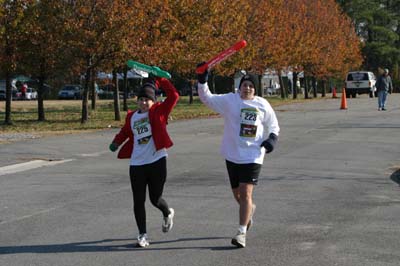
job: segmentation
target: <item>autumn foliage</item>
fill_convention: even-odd
[[[239,68],[251,69],[261,73],[267,68],[282,70],[293,67],[306,70],[317,76],[329,76],[336,75],[360,64],[360,43],[349,18],[343,14],[334,0],[296,0],[292,1],[276,0],[259,1],[255,0],[234,0],[230,1],[216,0],[206,0],[202,1],[190,0],[173,1],[163,0],[144,1],[132,0],[112,0],[80,1],[64,1],[63,18],[63,34],[53,31],[54,27],[42,27],[42,35],[50,39],[55,36],[59,40],[51,40],[65,44],[65,54],[80,55],[80,60],[74,61],[74,71],[83,72],[90,56],[92,66],[98,68],[110,68],[110,64],[121,64],[129,58],[148,64],[159,65],[163,68],[183,73],[193,72],[195,64],[212,56],[241,39],[246,39],[249,44],[245,51],[226,62],[216,69],[220,73],[229,73]],[[47,18],[49,24],[55,24],[54,17],[42,13],[33,18],[39,20],[42,26]],[[59,12],[61,4],[54,1],[53,8]],[[51,0],[46,7],[47,14],[51,14]],[[33,36],[37,36],[37,28],[27,27],[33,32]],[[3,5],[1,14],[7,7]]]
[[[279,72],[291,70],[302,71],[317,78],[343,77],[344,73],[361,65],[362,61],[360,43],[350,19],[344,15],[335,0],[267,0],[263,1],[255,0],[182,0],[178,1],[160,0],[145,1],[135,0],[98,0],[46,1],[1,1],[0,16],[2,23],[0,27],[0,58],[14,58],[12,67],[2,64],[0,72],[7,72],[18,68],[21,51],[28,49],[25,42],[23,48],[15,46],[18,42],[18,31],[9,32],[15,23],[23,24],[17,28],[22,31],[20,36],[32,36],[32,51],[38,55],[31,55],[36,60],[26,60],[28,64],[23,68],[26,74],[37,74],[37,62],[48,69],[40,70],[47,77],[54,76],[55,66],[64,66],[63,73],[72,73],[76,76],[83,76],[87,78],[96,71],[121,71],[129,58],[150,65],[155,65],[186,77],[195,77],[194,70],[197,63],[207,60],[241,39],[248,41],[248,47],[214,68],[215,73],[232,76],[238,69],[245,69],[261,74],[268,68]],[[25,4],[23,13],[20,9],[14,11],[10,6],[16,3]],[[14,21],[9,22],[4,19],[15,17]],[[39,4],[46,8],[37,10]],[[32,14],[24,18],[22,13]],[[10,46],[10,39],[14,46]]]

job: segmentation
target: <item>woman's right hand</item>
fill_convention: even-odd
[[[208,76],[209,72],[207,68],[203,73],[197,74],[197,78],[199,83],[203,84],[207,83],[208,79]],[[202,62],[202,63],[197,64],[197,68],[205,64],[206,64],[206,62]]]

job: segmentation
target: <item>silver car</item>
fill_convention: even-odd
[[[66,85],[59,91],[58,95],[58,99],[81,99],[82,97],[82,87],[79,85]]]

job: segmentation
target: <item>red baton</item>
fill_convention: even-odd
[[[238,51],[243,48],[248,44],[245,40],[241,40],[229,48],[223,51],[208,61],[204,64],[196,68],[196,73],[199,74],[204,73],[206,69],[210,69],[219,63]]]

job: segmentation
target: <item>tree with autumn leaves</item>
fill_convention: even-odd
[[[76,67],[76,71],[85,77],[82,105],[82,115],[81,122],[85,124],[88,120],[89,114],[88,108],[89,86],[97,70],[114,70],[120,68],[124,63],[128,57],[128,45],[133,42],[134,36],[136,21],[140,20],[140,13],[136,12],[141,6],[139,1],[120,0],[116,1],[110,0],[77,0],[65,2],[65,11],[67,14],[66,22],[67,32],[69,34],[71,43],[71,50],[74,50],[73,56],[77,62]],[[120,120],[118,89],[114,93],[116,104],[116,120]],[[92,101],[96,100],[94,86],[92,86]]]
[[[295,75],[302,70],[308,75],[321,79],[326,79],[330,77],[342,77],[350,69],[358,67],[361,63],[360,44],[349,19],[343,15],[334,0],[298,0],[296,1],[265,1],[258,7],[253,29],[257,29],[251,35],[256,37],[255,43],[257,54],[253,58],[252,65],[260,75],[266,68],[276,70],[278,73],[282,71],[293,71]],[[267,19],[264,19],[264,14],[268,14]],[[294,91],[294,97],[298,96]]]
[[[168,54],[169,57],[165,60],[170,65],[169,69],[187,79],[190,89],[194,84],[195,78],[194,69],[195,65],[212,57],[217,53],[225,49],[242,38],[243,31],[237,30],[246,28],[246,20],[244,10],[248,9],[249,5],[244,1],[237,0],[227,1],[216,1],[208,0],[204,1],[184,0],[173,2],[171,7],[173,20],[176,24],[172,27],[171,35],[173,48]],[[231,68],[236,68],[241,57],[235,56],[215,67],[213,72],[223,75],[233,76],[234,72]],[[213,82],[214,75],[210,75],[211,89],[214,89]]]
[[[27,73],[40,77],[47,77],[60,70],[55,67],[65,65],[65,71],[85,78],[85,88],[82,103],[82,124],[89,119],[88,101],[90,84],[94,83],[96,71],[107,71],[122,72],[128,58],[150,65],[156,65],[173,73],[178,73],[188,79],[195,78],[194,70],[197,63],[204,61],[241,39],[247,40],[248,46],[213,69],[213,73],[232,77],[236,71],[243,69],[262,75],[266,69],[274,70],[279,74],[289,71],[296,73],[303,71],[309,76],[324,80],[333,77],[342,77],[346,71],[358,67],[361,63],[360,44],[350,20],[342,12],[334,0],[296,0],[292,1],[276,0],[261,1],[253,0],[206,0],[202,1],[190,0],[173,1],[163,0],[142,1],[136,0],[98,0],[44,1],[31,1],[24,12],[31,10],[31,26],[25,30],[33,39],[30,55],[41,67],[41,74],[27,67]],[[116,85],[115,100],[116,120],[120,120],[118,90]],[[61,18],[57,20],[50,15],[58,12]],[[41,5],[46,6],[42,11],[36,8]],[[1,56],[6,56],[5,50],[1,49]],[[92,101],[92,109],[95,108],[95,97]],[[46,44],[44,37],[52,41]],[[6,10],[3,5],[0,15]],[[92,95],[96,94],[92,85]],[[31,66],[35,63],[26,60]],[[2,65],[3,72],[7,69]],[[7,1],[13,3],[19,1]]]
[[[38,88],[38,121],[45,121],[44,95],[46,92],[45,82],[59,71],[63,71],[67,65],[66,43],[63,42],[64,36],[63,26],[65,21],[63,3],[62,1],[43,0],[32,2],[26,9],[24,22],[26,30],[20,33],[19,44],[20,50],[19,54],[21,61],[19,69],[25,73],[30,73],[31,77],[37,82]]]
[[[25,12],[29,5],[33,1],[25,0],[1,0],[0,3],[0,73],[4,76],[6,85],[5,116],[4,124],[8,125],[12,125],[11,112],[12,88],[11,81],[17,67],[18,63],[20,63],[18,48],[19,49],[18,45],[20,38],[20,34],[25,31],[24,26]]]

